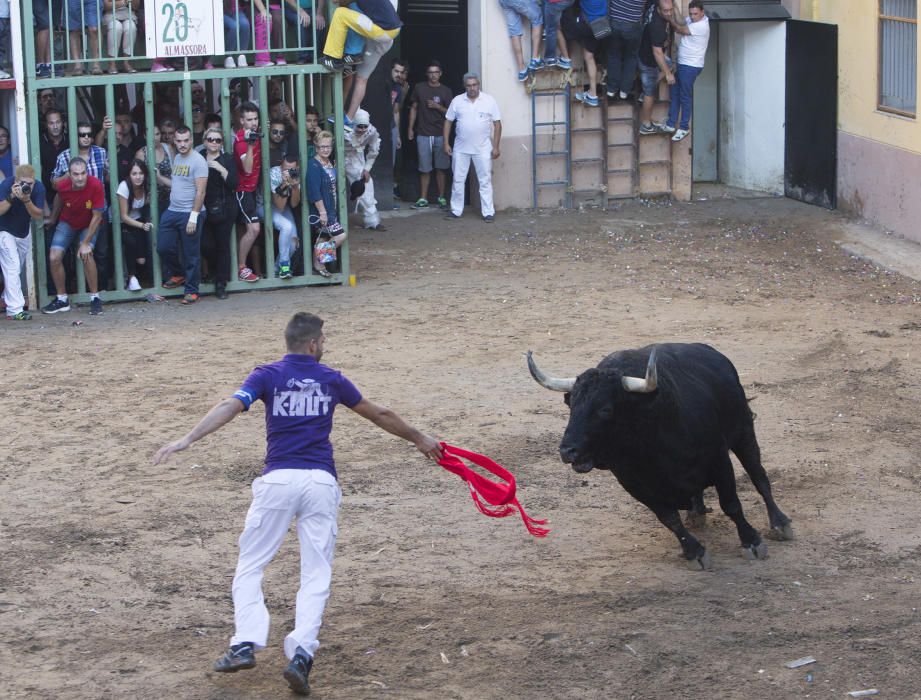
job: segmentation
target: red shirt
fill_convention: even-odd
[[[90,223],[93,211],[104,211],[106,207],[103,185],[101,181],[92,175],[87,175],[87,185],[81,190],[73,190],[72,180],[68,177],[61,181],[57,188],[57,192],[64,202],[60,219],[77,231],[86,229]]]
[[[246,154],[249,145],[244,139],[245,130],[242,129],[235,134],[234,153],[237,165],[239,184],[238,182],[237,192],[253,192],[257,189],[261,168],[261,141],[256,141],[253,145],[253,158],[254,160],[252,172],[246,173],[242,163],[242,156]]]

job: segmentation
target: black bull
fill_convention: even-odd
[[[772,531],[778,539],[792,539],[791,520],[781,512],[772,497],[770,483],[762,464],[751,411],[735,368],[726,357],[708,345],[669,343],[616,352],[576,378],[558,379],[543,374],[528,351],[528,366],[535,380],[548,389],[563,392],[571,413],[560,447],[560,458],[582,474],[597,468],[610,470],[629,494],[652,510],[658,519],[677,536],[686,559],[708,569],[711,560],[703,545],[688,532],[677,511],[690,510],[693,516],[704,516],[703,490],[715,486],[722,511],[734,521],[747,558],[765,558],[768,550],[757,530],[746,521],[737,493],[730,450],[736,455],[766,504]]]

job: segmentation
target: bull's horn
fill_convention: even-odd
[[[622,376],[622,384],[624,389],[629,392],[642,393],[650,393],[656,390],[657,386],[656,349],[654,346],[648,360],[646,375],[645,379],[627,376]]]
[[[532,356],[530,349],[527,353],[527,360],[529,369],[532,376],[539,384],[546,388],[554,391],[565,392],[571,391],[577,378],[566,378],[562,379],[547,376],[538,368]]]

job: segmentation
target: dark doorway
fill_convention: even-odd
[[[793,20],[787,22],[786,53],[786,66],[785,196],[831,209],[836,207],[837,140],[837,25]]]

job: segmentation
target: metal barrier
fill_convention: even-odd
[[[282,96],[296,117],[302,192],[306,195],[307,135],[304,120],[307,105],[313,103],[322,113],[334,116],[335,142],[339,220],[347,227],[348,206],[344,172],[343,109],[342,76],[315,64],[294,64],[254,67],[217,67],[209,70],[190,68],[188,58],[182,59],[182,71],[78,75],[41,78],[36,75],[36,34],[24,30],[27,128],[29,136],[29,160],[39,173],[41,161],[39,93],[49,88],[65,94],[70,153],[78,154],[77,123],[85,118],[98,126],[104,114],[114,119],[116,112],[116,93],[134,91],[135,103],[142,103],[150,181],[151,229],[150,244],[154,285],[142,291],[173,295],[177,292],[160,287],[161,273],[156,247],[159,219],[155,153],[153,132],[155,87],[176,82],[181,98],[180,113],[185,124],[192,125],[192,85],[198,80],[205,85],[211,105],[219,102],[225,144],[232,144],[235,127],[231,122],[231,82],[237,79],[249,81],[259,105],[262,136],[261,188],[264,207],[262,230],[266,278],[250,283],[231,278],[227,291],[341,283],[349,277],[348,241],[340,250],[340,270],[329,278],[312,275],[312,248],[308,203],[302,202],[299,241],[304,260],[304,273],[286,281],[269,276],[275,265],[269,163],[269,81],[281,80]],[[139,293],[123,290],[125,273],[121,215],[116,192],[118,186],[117,167],[111,167],[112,173],[106,186],[111,210],[111,254],[114,260],[115,289],[105,291],[105,300],[139,299]],[[33,228],[39,301],[42,306],[51,298],[48,293],[46,232],[40,224]],[[110,165],[117,164],[117,137],[114,128],[107,131],[106,147]],[[76,264],[76,302],[88,300],[82,266]],[[33,27],[33,8],[41,0],[23,0],[23,28]],[[94,59],[84,51],[83,57],[51,63],[55,71],[59,65],[82,66]],[[231,272],[237,269],[237,245],[231,245]],[[201,284],[201,293],[213,292],[213,284]],[[317,45],[315,23],[311,21],[313,45]],[[65,1],[49,0],[52,11]],[[309,48],[297,43],[290,51]],[[102,276],[99,289],[105,290]],[[97,35],[97,49],[102,41]],[[289,38],[282,29],[282,38]]]

